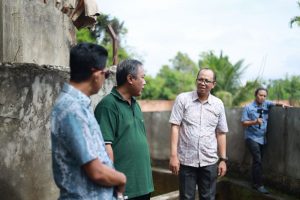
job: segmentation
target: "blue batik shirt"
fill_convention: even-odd
[[[53,171],[55,183],[56,183],[60,190],[59,200],[69,200],[73,199],[90,200],[109,200],[113,199],[113,188],[101,186],[91,181],[81,166],[97,158],[105,165],[112,167],[112,163],[105,150],[105,146],[99,126],[93,114],[90,98],[75,88],[68,84],[64,84],[62,91],[56,101],[51,114],[51,130],[52,152]]]
[[[262,116],[263,122],[261,125],[252,125],[245,128],[245,139],[250,139],[260,144],[265,144],[266,142],[266,136],[265,138],[267,128],[267,124],[269,112],[271,107],[275,105],[273,102],[265,100],[262,104],[263,105],[259,105],[254,101],[246,106],[245,107],[243,111],[241,120],[242,122],[247,121],[254,121],[260,116],[260,112],[262,112]]]

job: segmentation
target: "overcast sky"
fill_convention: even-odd
[[[291,29],[289,23],[291,18],[295,16],[300,16],[300,10],[295,0],[193,0],[114,0],[110,1],[99,0],[100,10],[125,22],[125,26],[128,30],[125,43],[143,58],[144,66],[148,75],[156,75],[163,64],[170,64],[169,60],[175,56],[178,51],[186,53],[196,62],[199,60],[199,54],[212,50],[218,55],[222,49],[224,55],[229,56],[231,62],[236,63],[239,59],[244,59],[244,64],[249,65],[242,79],[244,83],[247,80],[252,80],[258,76],[268,79],[284,78],[286,74],[291,75],[300,75],[300,28],[296,24]]]

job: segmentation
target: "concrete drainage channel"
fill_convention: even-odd
[[[216,200],[254,200],[252,199],[259,200],[296,200],[300,198],[298,198],[284,194],[271,190],[271,194],[267,195],[262,194],[251,188],[251,184],[245,181],[228,178],[227,177],[219,180],[217,185],[217,189]],[[178,176],[172,175],[170,171],[165,169],[159,168],[152,168],[154,181],[155,191],[152,196],[151,200],[179,200],[178,183]],[[196,199],[199,199],[197,195]]]

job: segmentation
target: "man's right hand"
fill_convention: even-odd
[[[121,192],[122,193],[125,191],[126,177],[123,173],[116,170],[102,163],[98,158],[95,159],[87,163],[82,166],[87,176],[94,182],[102,186],[113,187],[119,188],[117,190]]]
[[[127,183],[126,177],[123,173],[119,172],[120,176],[120,178],[122,181],[122,183],[116,187],[117,194],[118,193],[119,193],[123,194],[125,191],[126,181]]]
[[[170,157],[169,168],[173,174],[178,175],[180,166],[180,163],[178,158],[177,155],[176,156],[172,156]]]

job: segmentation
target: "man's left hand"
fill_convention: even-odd
[[[223,176],[226,174],[227,170],[226,162],[224,161],[220,161],[219,165],[218,166],[218,176],[222,177]]]

